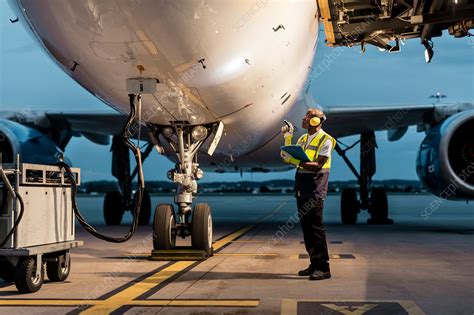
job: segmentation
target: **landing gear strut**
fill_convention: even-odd
[[[368,210],[371,216],[366,222],[370,224],[392,224],[394,221],[388,218],[388,203],[386,190],[382,188],[373,188],[369,198],[369,193],[371,189],[372,182],[372,178],[376,171],[376,163],[375,150],[377,146],[374,131],[361,134],[361,139],[351,146],[343,149],[337,144],[335,150],[343,159],[358,180],[360,191],[360,200],[357,199],[357,193],[355,189],[349,188],[343,190],[341,196],[341,219],[344,224],[355,224],[357,221],[357,217],[361,209]],[[360,142],[360,174],[356,169],[350,160],[346,157],[346,152],[352,148]]]
[[[107,225],[120,225],[125,212],[133,209],[135,202],[136,195],[133,195],[132,188],[132,182],[138,171],[137,166],[130,175],[130,161],[129,148],[124,144],[121,136],[114,136],[112,142],[112,175],[117,178],[119,189],[112,191],[106,193],[104,200],[104,218]],[[138,225],[148,225],[151,215],[151,200],[149,194],[145,189],[142,201]],[[142,155],[142,162],[146,159],[153,149],[153,145],[149,143]]]
[[[187,122],[175,122],[170,126],[156,126],[154,141],[156,145],[160,145],[159,140],[161,134],[176,154],[178,161],[173,169],[168,172],[168,178],[177,184],[177,193],[174,199],[177,209],[176,216],[173,206],[169,204],[160,204],[156,209],[154,224],[154,250],[165,250],[174,248],[176,237],[185,238],[191,235],[193,249],[204,250],[208,256],[212,253],[212,241],[213,231],[211,207],[207,204],[197,204],[192,208],[193,200],[197,193],[197,181],[205,175],[197,162],[197,152],[205,141],[212,135],[214,136],[206,153],[212,155],[222,135],[224,125],[220,122],[212,124],[192,126]],[[192,214],[191,223],[189,220]]]

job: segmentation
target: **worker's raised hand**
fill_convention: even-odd
[[[292,137],[295,130],[295,129],[292,123],[285,120],[285,124],[286,125],[282,126],[281,130],[283,134],[284,138],[291,137]]]

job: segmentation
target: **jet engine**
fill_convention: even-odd
[[[62,154],[62,152],[48,136],[35,129],[26,126],[9,120],[0,119],[0,152],[2,156],[3,163],[12,163],[14,160],[16,155],[20,154],[21,158],[21,162],[40,164],[53,164],[58,162],[58,154]]]
[[[453,115],[429,130],[419,149],[417,159],[417,172],[420,179],[429,190],[434,194],[445,199],[474,199],[474,110],[470,110]]]

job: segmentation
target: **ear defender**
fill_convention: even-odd
[[[314,126],[319,126],[324,120],[325,122],[325,116],[321,116],[323,117],[315,117],[311,118],[309,123],[310,123],[311,126],[316,127]]]

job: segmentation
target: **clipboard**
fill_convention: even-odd
[[[294,158],[304,162],[311,162],[311,160],[307,155],[303,149],[300,145],[291,145],[287,146],[281,146],[280,149],[285,152],[289,154]]]

